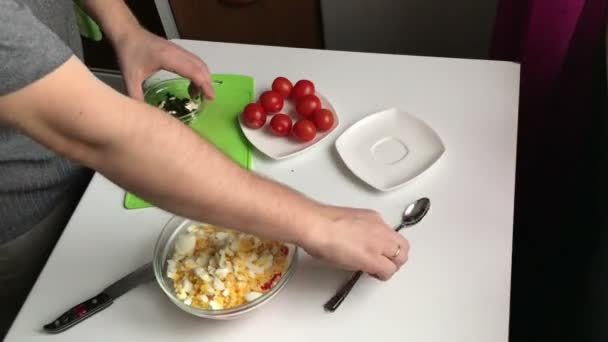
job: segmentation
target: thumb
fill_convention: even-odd
[[[137,100],[142,101],[144,100],[143,90],[142,86],[143,82],[144,81],[137,78],[127,78],[129,77],[125,78],[125,85],[127,89],[129,96]]]

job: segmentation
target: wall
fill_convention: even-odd
[[[437,56],[472,58],[487,58],[494,22],[497,0],[341,0],[321,0],[323,17],[325,44],[327,49],[392,53]]]

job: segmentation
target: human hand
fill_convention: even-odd
[[[307,253],[342,268],[350,270],[361,270],[377,277],[382,280],[387,280],[407,261],[409,249],[409,243],[402,235],[396,232],[384,222],[378,213],[369,210],[333,207],[324,207],[321,216],[325,218],[318,225],[311,227],[305,239],[301,244]]]
[[[124,35],[122,39],[114,44],[117,54],[119,65],[121,69],[129,95],[137,100],[143,100],[143,94],[142,85],[145,79],[157,71],[162,70],[173,72],[191,80],[190,94],[194,97],[198,96],[202,92],[206,98],[212,99],[214,95],[212,80],[207,66],[200,58],[179,46],[165,39],[155,35],[140,27],[139,27]]]

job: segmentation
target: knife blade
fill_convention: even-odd
[[[54,320],[43,327],[44,330],[49,333],[60,333],[70,328],[104,309],[108,307],[118,298],[132,289],[155,278],[152,263],[148,262],[140,267],[104,289],[101,293],[73,307]]]

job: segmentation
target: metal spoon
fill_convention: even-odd
[[[403,213],[401,222],[395,229],[397,232],[406,227],[410,227],[420,222],[430,209],[430,200],[427,198],[421,198],[407,206]],[[324,306],[325,310],[329,312],[334,312],[344,300],[350,292],[363,273],[362,271],[356,271],[351,277],[336,293]]]

